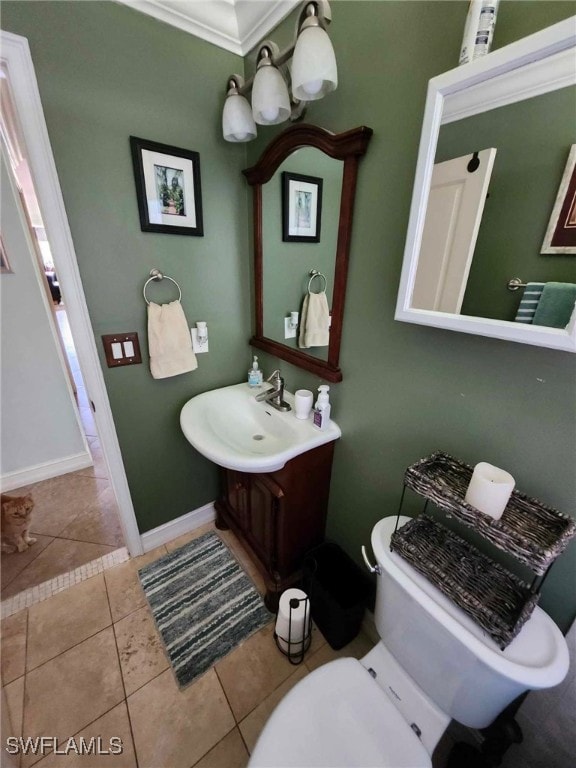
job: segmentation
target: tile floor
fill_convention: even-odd
[[[92,467],[10,491],[8,495],[21,495],[32,492],[35,503],[31,533],[38,541],[23,553],[2,553],[0,579],[2,600],[83,565],[124,546],[115,498],[109,482],[88,398],[80,372],[65,313],[59,308],[57,315],[75,383],[80,414],[94,463]]]
[[[212,528],[210,524],[136,559],[127,561],[1,621],[2,677],[10,719],[15,735],[35,736],[40,734],[58,737],[60,743],[69,736],[100,737],[106,746],[113,735],[122,739],[123,753],[104,757],[48,754],[22,756],[21,766],[43,768],[82,766],[88,768],[239,768],[245,765],[266,719],[282,696],[299,680],[320,665],[340,655],[362,656],[374,645],[363,633],[342,651],[333,651],[316,629],[310,649],[303,665],[293,666],[277,649],[273,640],[273,622],[252,636],[186,689],[179,689],[137,578],[137,569]],[[264,585],[233,534],[219,531],[261,591]]]
[[[363,632],[343,650],[335,652],[315,628],[312,645],[302,665],[293,667],[274,645],[272,623],[253,635],[192,685],[180,691],[137,578],[137,569],[212,528],[206,526],[133,560],[121,563],[3,619],[0,626],[2,687],[11,729],[10,735],[32,737],[40,735],[56,737],[60,745],[73,735],[76,743],[98,736],[103,747],[108,747],[112,736],[121,739],[123,753],[96,756],[58,755],[50,751],[19,756],[14,765],[43,768],[240,768],[245,765],[269,714],[290,688],[315,668],[341,655],[363,656],[374,644]],[[79,407],[94,460],[94,467],[11,492],[33,491],[36,504],[33,532],[38,540],[26,553],[1,556],[2,600],[117,549],[123,545],[113,494],[109,485],[86,394],[73,353],[70,362],[77,385]],[[265,586],[239,543],[230,532],[219,532],[262,592]],[[66,319],[58,313],[67,341]]]

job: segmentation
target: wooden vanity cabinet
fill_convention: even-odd
[[[334,446],[334,441],[292,459],[280,470],[265,474],[247,473],[223,469],[222,493],[216,504],[216,527],[222,529],[231,529],[239,538],[264,577],[266,588],[265,603],[272,610],[276,610],[280,593],[300,579],[303,558],[308,551],[322,542],[324,537]]]

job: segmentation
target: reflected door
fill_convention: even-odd
[[[420,253],[411,306],[415,308],[453,313],[460,312],[496,153],[496,149],[490,148],[479,152],[473,158],[469,155],[438,163],[434,167]]]

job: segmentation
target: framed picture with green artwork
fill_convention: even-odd
[[[203,236],[200,161],[199,153],[131,136],[130,139],[141,229],[146,232],[199,236]]]

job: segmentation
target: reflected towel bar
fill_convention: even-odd
[[[521,278],[514,277],[508,281],[507,286],[508,290],[512,291],[516,291],[519,287],[526,287],[527,284],[522,282]]]

